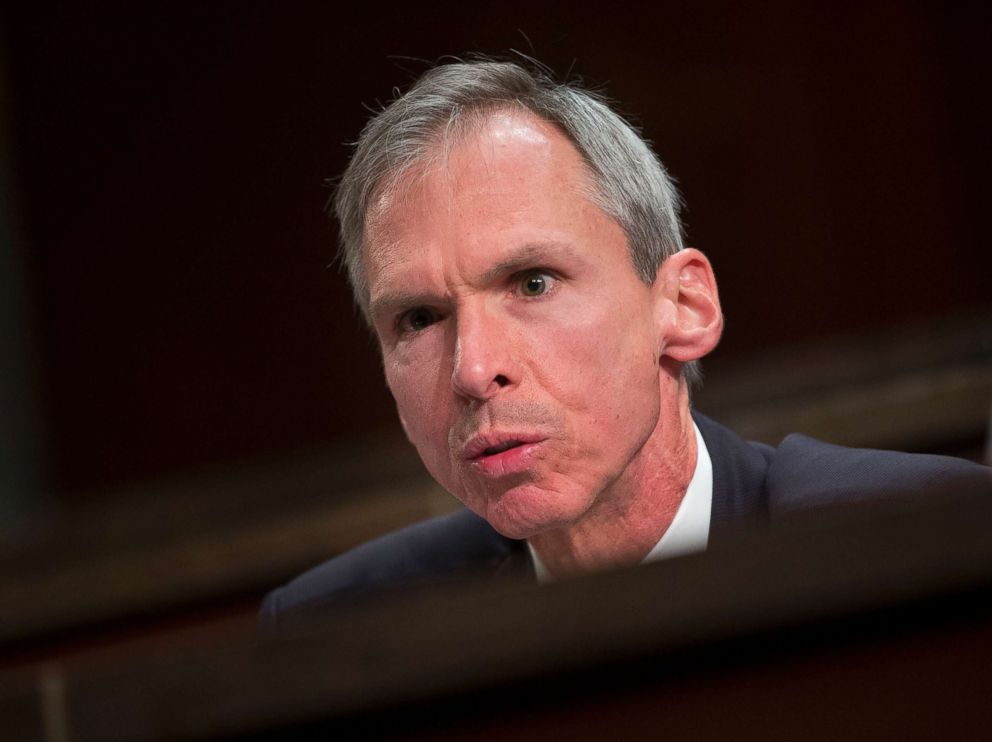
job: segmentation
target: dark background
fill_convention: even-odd
[[[641,126],[683,188],[690,241],[714,260],[728,321],[721,357],[835,336],[897,328],[913,321],[991,308],[988,250],[989,13],[977,4],[909,3],[530,3],[505,2],[377,3],[358,8],[326,3],[34,5],[3,10],[2,61],[5,75],[11,212],[20,229],[21,267],[46,459],[47,490],[67,499],[200,466],[338,442],[395,423],[373,342],[357,321],[344,279],[333,266],[336,229],[323,213],[327,178],[339,174],[368,111],[442,55],[519,49],[605,88]]]

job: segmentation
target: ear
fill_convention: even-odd
[[[710,262],[703,253],[696,249],[686,248],[668,258],[659,268],[655,285],[660,294],[661,306],[658,313],[661,319],[662,343],[661,355],[682,363],[702,358],[715,348],[722,334],[723,320],[715,278]]]

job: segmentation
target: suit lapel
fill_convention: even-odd
[[[743,528],[767,522],[768,512],[767,494],[765,490],[765,478],[774,449],[764,444],[746,442],[731,431],[694,410],[693,416],[709,452],[713,469],[713,494],[709,545],[718,544],[733,533]]]

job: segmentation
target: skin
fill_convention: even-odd
[[[664,262],[651,286],[634,274],[625,235],[617,223],[589,200],[589,172],[572,144],[556,127],[522,111],[502,111],[490,115],[440,154],[407,171],[369,210],[364,258],[370,289],[370,311],[381,346],[386,376],[407,435],[438,482],[507,537],[528,539],[551,571],[560,575],[640,562],[670,525],[695,468],[696,447],[681,364],[707,354],[718,342],[723,322],[712,271],[706,258],[696,250],[684,250]],[[499,454],[493,446],[512,446]]]

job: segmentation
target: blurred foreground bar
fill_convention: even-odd
[[[478,584],[387,596],[372,602],[343,605],[315,621],[307,631],[263,644],[229,640],[188,652],[151,651],[114,659],[51,663],[0,678],[0,740],[113,740],[332,739],[339,735],[441,739],[656,738],[672,735],[685,739],[941,739],[980,736],[992,728],[992,497],[985,486],[981,492],[935,493],[933,498],[803,515],[767,533],[743,533],[726,547],[696,556],[544,587],[506,583]]]

